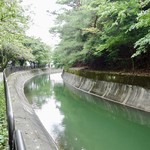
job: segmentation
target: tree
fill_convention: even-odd
[[[0,52],[0,60],[1,60],[0,62],[2,70],[6,67],[9,61],[11,61],[14,66],[16,62],[19,61],[21,66],[23,66],[23,65],[26,60],[30,61],[32,60],[33,62],[34,58],[31,52],[31,49],[28,49],[25,47],[20,43],[12,43],[4,42],[1,47]]]
[[[29,17],[24,15],[24,10],[21,6],[21,2],[19,0],[15,0],[11,1],[1,0],[0,3],[0,54],[0,63],[1,69],[3,69],[7,66],[8,62],[12,62],[12,65],[15,65],[16,62],[20,64],[20,66],[24,66],[25,61],[27,61],[31,62],[35,64],[36,63],[39,65],[44,65],[50,62],[51,52],[50,53],[51,48],[45,44],[39,39],[34,38],[30,38],[25,35],[25,32],[28,27],[27,24],[28,26]]]
[[[2,69],[7,66],[7,64],[10,60],[12,61],[16,59],[16,58],[20,59],[21,58],[22,60],[22,56],[27,58],[27,53],[29,53],[29,50],[26,49],[21,43],[21,42],[25,35],[25,31],[27,28],[28,17],[24,16],[24,11],[21,6],[18,0],[9,1],[3,0],[1,0],[0,3],[0,44],[0,64]]]
[[[28,49],[31,49],[31,52],[34,57],[34,61],[33,62],[37,64],[39,66],[49,64],[51,61],[51,47],[42,42],[40,38],[28,37],[26,37],[23,42],[22,42],[24,46]]]
[[[106,69],[112,68],[115,69],[127,69],[131,68],[133,69],[140,67],[141,59],[146,57],[146,61],[148,62],[150,54],[149,53],[150,37],[149,33],[150,17],[149,1],[131,0],[123,0],[125,1],[117,0],[92,0],[94,1],[88,0],[74,0],[59,0],[58,3],[67,5],[71,7],[71,9],[65,10],[60,13],[56,13],[57,17],[56,21],[57,25],[51,29],[51,32],[57,33],[60,35],[61,41],[55,51],[54,58],[55,64],[59,64],[70,67],[72,66],[87,65],[93,68]],[[65,55],[65,60],[63,59]]]
[[[27,25],[28,17],[25,17],[24,15],[24,11],[20,5],[18,1],[18,0],[9,1],[1,0],[0,5],[0,13],[1,11],[0,18],[0,46],[2,42],[6,41],[10,42],[15,40],[19,40],[21,37],[25,35],[25,29],[27,29]]]
[[[59,48],[56,50],[58,55],[59,51],[62,55],[67,56],[65,60],[60,59],[63,61],[59,64],[66,65],[73,65],[78,59],[77,57],[81,58],[79,53],[83,48],[85,38],[86,37],[82,35],[82,29],[88,26],[88,28],[91,24],[92,13],[86,9],[80,9],[81,4],[76,7],[73,6],[77,6],[77,1],[75,1],[73,5],[73,2],[72,5],[73,9],[66,10],[63,14],[58,14],[57,21],[58,26],[51,29],[51,32],[55,33],[59,33],[59,34],[62,39],[62,40],[59,45]],[[66,4],[70,5],[69,3],[71,2],[69,1],[64,1],[62,2]],[[55,60],[54,60],[55,62],[57,61]],[[56,58],[55,56],[54,58]]]

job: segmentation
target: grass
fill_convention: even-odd
[[[6,112],[6,107],[4,93],[4,87],[3,82],[0,82],[0,150],[4,150],[8,149],[8,134],[7,127]]]

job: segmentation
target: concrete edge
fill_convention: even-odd
[[[60,70],[50,70],[50,72],[46,70],[36,69],[37,70],[23,71],[18,72],[11,74],[8,78],[8,83],[10,91],[10,94],[12,102],[13,111],[15,119],[15,123],[16,129],[21,130],[25,142],[26,148],[28,150],[38,150],[36,149],[45,150],[58,150],[58,148],[56,144],[52,138],[48,133],[35,113],[32,107],[29,103],[24,93],[24,87],[25,83],[34,77],[38,75],[42,75],[43,74],[60,72]]]
[[[115,103],[126,106],[132,108],[137,109],[141,111],[150,112],[150,103],[147,98],[149,95],[150,97],[150,90],[142,87],[140,87],[133,85],[127,85],[119,83],[115,83],[111,82],[97,80],[86,78],[83,76],[79,76],[73,73],[69,73],[64,71],[62,75],[63,79],[65,83],[70,85],[79,90],[88,94],[101,98]],[[121,93],[124,95],[121,101],[118,99],[118,95],[117,94],[119,94]],[[103,89],[105,84],[105,88],[106,89],[102,90],[102,87]],[[121,90],[120,86],[124,87]],[[100,92],[105,91],[103,94]],[[128,91],[127,88],[127,87],[129,87]],[[116,90],[118,90],[116,94]]]

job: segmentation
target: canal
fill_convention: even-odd
[[[26,83],[24,91],[26,96],[33,107],[37,115],[48,132],[52,137],[58,146],[60,150],[150,150],[150,114],[140,111],[125,107],[90,95],[82,92],[64,83],[61,77],[61,74],[52,74],[50,75],[44,75],[38,76],[32,79]]]

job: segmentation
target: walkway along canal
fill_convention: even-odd
[[[12,146],[14,142],[16,142],[20,145],[23,145],[21,142],[24,141],[24,145],[25,149],[28,150],[39,150],[37,149],[44,150],[56,150],[58,149],[55,143],[45,129],[41,123],[39,119],[35,113],[32,107],[29,103],[24,94],[24,85],[26,81],[37,75],[45,74],[48,73],[61,72],[61,70],[49,69],[40,69],[20,68],[7,68],[5,71],[7,86],[7,96],[6,96],[10,103],[9,103],[12,109],[7,109],[8,114],[12,113],[11,114],[11,117],[9,114],[9,121],[8,119],[9,126],[11,129],[9,133],[11,133],[9,136],[9,140],[10,146],[10,150],[13,150]],[[22,135],[22,138],[20,138],[20,134],[18,134],[20,132],[16,132],[14,131],[21,131]],[[25,150],[21,148],[19,148],[17,149],[21,150]],[[14,136],[14,134],[15,132],[16,134],[15,135],[19,135],[18,136]],[[19,137],[17,141],[15,137]],[[20,139],[24,140],[20,141]],[[24,70],[27,69],[26,71]]]
[[[150,114],[145,112],[123,106],[123,105],[113,103],[80,91],[67,84],[64,83],[61,77],[61,73],[57,74],[45,75],[38,76],[32,79],[26,83],[24,90],[27,98],[32,105],[37,115],[48,132],[56,143],[60,150],[149,150],[150,144],[149,140],[150,132]]]

